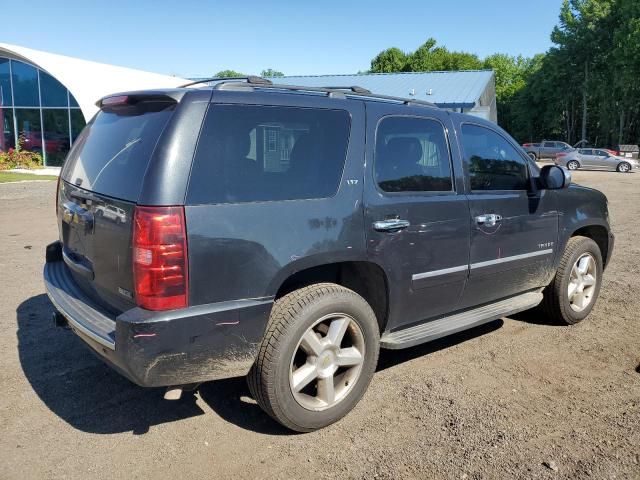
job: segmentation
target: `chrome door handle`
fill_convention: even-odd
[[[502,216],[495,214],[484,214],[475,217],[476,222],[478,225],[482,225],[490,227],[494,226],[502,220]]]
[[[385,232],[390,232],[397,231],[405,229],[410,226],[410,222],[405,220],[397,219],[389,219],[387,220],[377,221],[373,223],[373,227],[376,231]]]

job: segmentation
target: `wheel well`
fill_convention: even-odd
[[[375,264],[368,262],[359,262],[355,261],[329,264],[313,267],[297,272],[286,279],[280,287],[276,295],[276,299],[300,288],[316,283],[329,282],[341,285],[354,291],[363,297],[372,308],[376,316],[381,332],[385,328],[388,315],[388,290],[386,276],[382,268]]]
[[[589,226],[583,227],[575,231],[572,236],[582,236],[590,238],[595,241],[599,248],[601,252],[603,261],[603,266],[606,267],[605,263],[607,259],[609,238],[608,232],[606,228],[598,225]]]

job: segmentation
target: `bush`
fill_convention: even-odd
[[[17,149],[9,148],[7,152],[0,151],[0,170],[7,170],[17,168],[34,169],[43,167],[43,158],[40,153],[28,151],[23,149],[24,139],[20,136]]]

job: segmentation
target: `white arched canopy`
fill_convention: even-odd
[[[5,57],[31,64],[50,74],[69,90],[78,103],[87,122],[97,112],[96,101],[108,94],[124,91],[160,88],[172,88],[188,82],[187,79],[89,61],[8,44],[0,43],[0,57]]]

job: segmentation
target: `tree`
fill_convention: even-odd
[[[223,70],[214,75],[216,76],[214,77],[245,77],[246,75],[242,73],[232,70]]]
[[[371,73],[391,73],[404,71],[407,61],[407,55],[397,48],[393,47],[379,53],[371,62]]]
[[[285,77],[284,73],[270,68],[263,70],[262,71],[260,75],[263,77]]]

